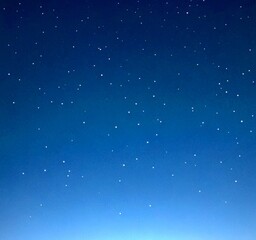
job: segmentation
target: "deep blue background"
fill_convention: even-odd
[[[125,240],[217,240],[255,240],[256,234],[256,124],[256,75],[255,71],[256,53],[256,1],[99,1],[6,1],[0,2],[0,214],[0,240],[52,240],[56,239]]]

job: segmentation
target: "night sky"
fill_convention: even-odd
[[[256,240],[256,26],[256,1],[234,0],[127,0],[53,0],[23,1],[1,0],[0,8],[0,240],[215,240]]]

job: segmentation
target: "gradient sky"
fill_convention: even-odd
[[[174,0],[142,0],[134,1],[84,0],[21,1],[1,0],[0,8],[0,240],[220,240],[256,240],[256,234],[256,13],[256,1]]]

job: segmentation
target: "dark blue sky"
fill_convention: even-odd
[[[255,240],[256,236],[256,82],[256,1],[215,1],[211,0],[169,1],[152,0],[146,1],[59,1],[11,1],[3,0],[0,4],[0,210],[0,239],[7,240],[85,240],[217,240]]]

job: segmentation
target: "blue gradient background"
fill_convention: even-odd
[[[256,1],[99,1],[6,1],[0,3],[0,210],[0,240],[52,240],[56,239],[71,240],[142,240],[255,240],[256,236],[256,127],[255,123],[256,109],[255,69],[256,51]]]

